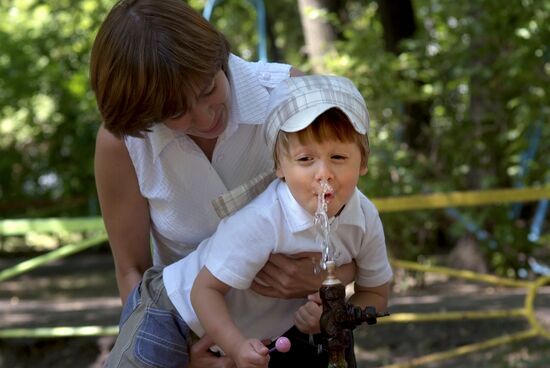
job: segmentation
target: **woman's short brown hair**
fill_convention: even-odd
[[[283,131],[279,131],[273,152],[276,169],[279,164],[279,156],[288,152],[289,146],[289,134],[296,135],[300,144],[304,144],[308,142],[316,142],[320,143],[334,139],[343,142],[357,143],[361,156],[361,167],[366,167],[368,163],[368,159],[370,151],[369,143],[367,134],[359,134],[354,128],[346,114],[337,108],[331,108],[318,116],[312,123],[305,128],[297,132],[289,133]]]
[[[92,48],[90,66],[90,80],[105,127],[110,132],[119,137],[127,135],[139,136],[156,122],[161,122],[172,116],[186,111],[193,106],[201,89],[205,87],[221,68],[226,72],[230,48],[227,39],[199,14],[182,0],[120,0],[110,11],[99,30]]]

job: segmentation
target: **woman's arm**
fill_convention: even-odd
[[[140,281],[145,270],[152,265],[150,249],[150,221],[148,204],[145,198],[141,196],[135,170],[124,142],[111,134],[102,125],[98,132],[96,140],[95,163],[95,175],[97,191],[103,219],[108,235],[110,245],[114,259],[119,294],[123,303],[134,286]]]
[[[213,276],[207,268],[204,266],[195,279],[191,292],[191,301],[194,309],[207,335],[231,358],[235,361],[238,367],[266,367],[269,360],[268,350],[259,339],[246,339],[234,323],[231,317],[226,304],[224,296],[229,291],[230,287]]]
[[[290,298],[305,297],[310,294],[317,292],[322,283],[326,278],[326,272],[322,271],[317,274],[314,271],[315,265],[319,265],[320,253],[305,252],[291,256],[287,256],[280,254],[272,254],[266,264],[257,275],[257,278],[263,282],[266,286],[254,281],[251,287],[255,292],[265,296],[286,299]],[[336,274],[337,278],[344,284],[348,284],[354,280],[356,268],[354,261],[337,267]]]

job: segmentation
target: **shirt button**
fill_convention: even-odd
[[[260,74],[260,78],[264,79],[265,80],[269,80],[271,78],[271,74],[267,72],[263,72]]]

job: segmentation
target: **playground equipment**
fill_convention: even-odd
[[[550,330],[538,319],[535,308],[535,303],[539,290],[543,287],[550,284],[550,275],[541,277],[531,281],[505,278],[463,270],[458,270],[445,267],[441,267],[400,260],[393,260],[392,265],[396,268],[406,269],[406,270],[444,275],[451,277],[503,287],[516,288],[522,288],[526,290],[523,308],[474,311],[450,311],[434,313],[396,313],[381,321],[381,323],[409,323],[443,321],[455,321],[501,319],[523,318],[527,320],[529,328],[525,330],[503,335],[479,342],[461,346],[447,350],[414,358],[402,363],[398,363],[384,366],[383,368],[412,368],[450,359],[503,345],[538,337],[550,340]]]

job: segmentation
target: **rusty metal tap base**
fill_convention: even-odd
[[[347,363],[345,359],[345,349],[350,343],[349,337],[353,329],[363,323],[371,325],[377,323],[377,318],[390,315],[386,312],[378,313],[375,307],[367,306],[364,310],[347,302],[345,298],[345,287],[334,275],[335,266],[334,262],[327,262],[327,270],[328,274],[319,291],[323,306],[323,311],[320,321],[323,349],[328,352],[329,359],[328,368],[347,368]]]

